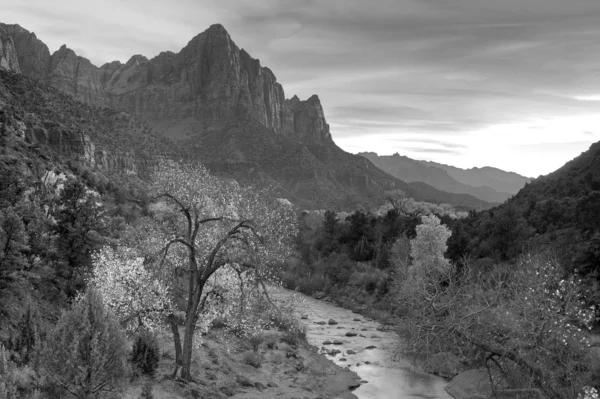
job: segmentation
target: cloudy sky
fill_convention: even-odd
[[[2,22],[19,24],[37,34],[54,52],[64,43],[97,65],[114,60],[127,61],[134,53],[152,57],[165,50],[178,52],[191,38],[215,22],[223,24],[237,44],[274,71],[289,97],[296,94],[302,99],[318,93],[336,143],[349,152],[373,151],[386,156],[395,152],[418,159],[432,160],[462,167],[493,166],[531,176],[550,173],[600,139],[600,0],[191,0],[29,0],[17,2],[2,0]]]

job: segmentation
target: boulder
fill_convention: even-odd
[[[316,299],[320,299],[319,300],[324,298],[327,295],[323,292],[317,292],[312,296]]]
[[[339,323],[335,320],[330,318],[328,322],[329,325],[336,325]]]
[[[238,375],[236,378],[236,381],[242,386],[249,387],[253,387],[256,385],[246,377],[242,375]]]
[[[482,399],[494,397],[505,398],[520,398],[542,398],[540,392],[534,389],[518,390],[506,389],[507,385],[499,373],[493,373],[494,385],[496,389],[495,395],[492,391],[492,387],[487,369],[473,369],[462,372],[454,377],[445,389],[454,399]]]
[[[433,355],[424,360],[417,361],[417,365],[423,370],[429,373],[435,374],[445,378],[451,378],[467,369],[457,356],[449,352],[441,352]]]
[[[348,337],[354,337],[358,335],[357,333],[352,331],[348,331],[345,335]]]

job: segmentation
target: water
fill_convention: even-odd
[[[323,353],[337,364],[343,367],[347,366],[369,383],[364,383],[353,393],[361,399],[437,398],[452,398],[443,389],[448,382],[439,377],[419,372],[411,368],[408,361],[391,362],[390,355],[393,351],[398,341],[398,336],[393,332],[384,332],[375,330],[381,324],[333,304],[305,296],[306,308],[303,312],[309,318],[301,321],[307,326],[307,337],[310,344],[320,348],[339,350],[343,353],[332,356]],[[321,321],[327,321],[332,318],[340,324],[334,325],[320,325],[315,323]],[[343,344],[323,346],[323,341],[329,341],[339,340]],[[356,337],[348,337],[344,334],[350,331],[357,333]],[[376,346],[376,349],[364,349],[369,346]],[[357,354],[347,354],[348,349]]]

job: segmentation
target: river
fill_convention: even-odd
[[[302,313],[308,318],[301,320],[307,326],[307,338],[310,344],[319,348],[323,355],[327,356],[340,366],[349,368],[357,373],[366,382],[352,392],[361,399],[437,398],[452,398],[443,389],[448,382],[439,377],[419,372],[411,368],[408,361],[391,362],[390,356],[398,340],[397,334],[390,331],[377,331],[379,323],[331,303],[314,299],[303,295],[306,306]],[[324,352],[329,349],[342,351],[332,357]],[[338,325],[316,324],[320,322],[327,322],[333,318]],[[322,345],[327,341],[341,341],[338,345]],[[357,333],[352,337],[345,336],[347,332]],[[373,345],[374,349],[365,349]]]

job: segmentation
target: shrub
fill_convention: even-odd
[[[262,357],[258,354],[254,352],[246,352],[243,357],[243,359],[244,363],[252,366],[256,368],[260,368],[262,364]]]
[[[250,335],[249,341],[252,346],[253,350],[253,352],[257,352],[260,345],[265,339],[264,335],[262,333],[258,333],[251,336]]]
[[[153,392],[153,388],[151,383],[149,382],[147,382],[142,388],[142,393],[141,391],[140,399],[154,399]]]
[[[118,323],[104,305],[99,295],[93,290],[88,290],[86,294],[74,302],[70,309],[62,314],[56,326],[49,334],[40,356],[41,369],[62,393],[61,397],[96,398],[119,392],[122,384],[127,376],[126,357],[126,340]]]
[[[277,342],[277,337],[274,335],[267,335],[265,338],[265,345],[270,349],[274,349]]]
[[[158,367],[158,365],[160,358],[160,352],[157,340],[154,335],[149,332],[143,332],[136,337],[132,350],[131,357],[131,362],[137,370],[146,375],[153,375]]]
[[[282,341],[293,347],[297,347],[300,342],[306,341],[306,328],[299,328],[292,330],[288,331],[279,339]]]

